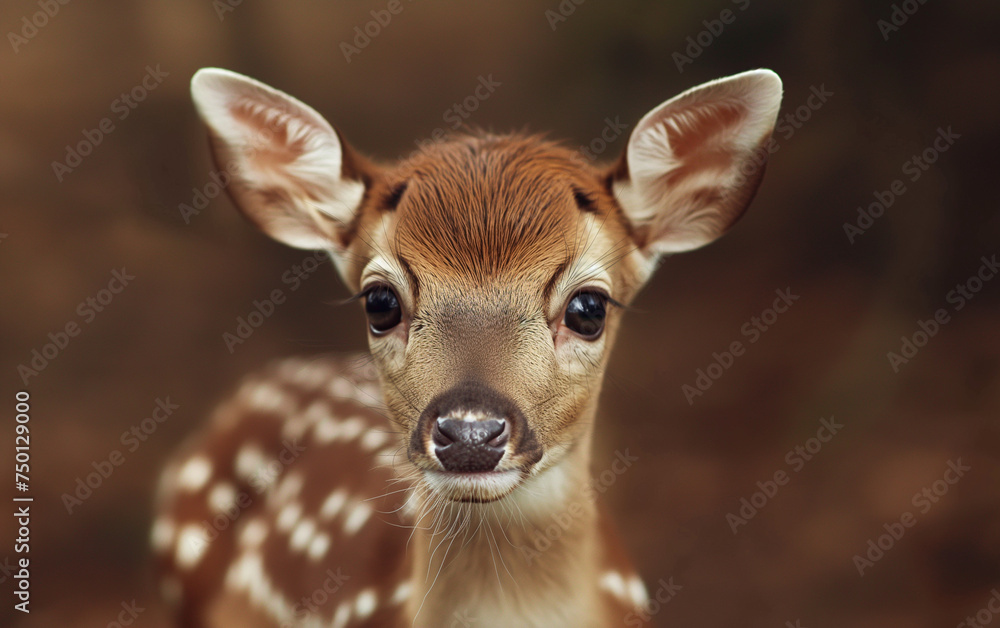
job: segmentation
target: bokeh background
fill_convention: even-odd
[[[595,471],[606,469],[618,449],[639,459],[604,495],[650,588],[671,578],[684,589],[653,618],[659,626],[954,626],[983,609],[1000,581],[1000,427],[1000,277],[988,283],[958,312],[946,296],[1000,249],[996,186],[1000,137],[1000,4],[984,2],[896,2],[907,22],[885,34],[878,21],[892,19],[893,2],[677,1],[447,3],[403,0],[403,8],[349,63],[341,49],[385,2],[152,0],[106,3],[69,2],[45,21],[35,0],[9,0],[0,9],[0,226],[0,391],[4,495],[11,489],[14,392],[27,387],[32,398],[32,614],[14,613],[11,574],[0,570],[0,624],[20,626],[106,626],[132,599],[144,609],[134,625],[167,626],[148,567],[147,532],[155,476],[169,454],[243,376],[279,356],[365,350],[364,322],[357,305],[335,305],[346,293],[327,264],[308,277],[251,337],[230,354],[221,337],[307,255],[269,241],[241,219],[223,195],[185,222],[179,209],[211,180],[206,140],[189,100],[188,81],[198,67],[221,66],[254,76],[310,103],[341,129],[353,146],[378,159],[395,160],[447,122],[444,112],[472,94],[481,76],[501,83],[467,121],[493,130],[548,130],[575,148],[598,138],[609,117],[630,124],[665,98],[706,80],[757,67],[771,67],[785,80],[784,112],[794,114],[817,88],[833,93],[780,142],[754,206],[731,234],[707,249],[669,259],[636,303],[615,352],[605,390]],[[68,514],[61,497],[121,444],[119,438],[166,397],[180,406],[86,501]],[[681,389],[734,340],[786,288],[801,298],[690,405]],[[905,512],[915,512],[917,523],[860,577],[853,558]],[[940,307],[952,318],[896,373],[886,357]],[[792,479],[735,535],[726,518],[780,469]],[[853,244],[843,228],[897,178],[908,188]],[[71,321],[82,331],[24,387],[17,369]],[[107,116],[116,127],[60,183],[52,167]],[[796,473],[784,458],[831,416],[845,427]],[[924,514],[915,509],[912,496],[942,478],[950,460],[972,468]],[[913,183],[902,168],[948,127],[961,136]],[[123,268],[136,278],[89,322],[76,310]],[[150,66],[168,74],[124,120],[114,101],[140,83]],[[0,515],[0,559],[13,557],[13,517]],[[735,17],[716,35],[700,34],[726,10]],[[613,159],[626,144],[621,135],[599,157]],[[44,24],[29,38],[23,18]],[[675,53],[692,56],[679,69]]]

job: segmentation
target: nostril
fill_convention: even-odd
[[[457,440],[457,437],[449,433],[450,428],[453,432],[453,427],[448,420],[439,417],[433,424],[432,433],[432,437],[434,444],[443,447],[451,444]]]
[[[487,446],[495,448],[503,448],[509,440],[510,434],[509,423],[504,420],[490,422],[498,425],[490,425],[490,430],[487,435],[488,440],[486,443]]]

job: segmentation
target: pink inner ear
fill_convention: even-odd
[[[663,121],[671,148],[677,161],[676,167],[667,173],[662,182],[668,185],[674,185],[696,174],[711,171],[724,173],[732,169],[735,159],[731,139],[736,134],[748,115],[746,107],[738,103],[718,103],[709,105],[695,106],[677,113]]]
[[[668,137],[675,156],[679,159],[687,159],[690,153],[703,150],[707,146],[713,146],[720,134],[734,134],[743,124],[748,114],[747,108],[743,104],[723,102],[696,106],[675,113],[666,120]]]
[[[262,187],[260,194],[266,203],[277,205],[276,201],[280,198],[286,201],[285,215],[293,219],[292,201],[286,188],[290,185],[295,187],[302,198],[316,203],[329,191],[323,188],[324,182],[318,182],[307,176],[302,176],[302,171],[295,167],[310,150],[308,143],[315,131],[305,122],[296,118],[282,108],[267,108],[251,101],[241,100],[229,105],[229,111],[234,120],[250,129],[250,139],[242,146],[243,156],[258,174],[269,173],[281,180],[282,186],[263,187],[269,183],[266,177],[254,181]]]
[[[661,180],[664,184],[675,185],[697,174],[710,171],[724,173],[733,168],[734,156],[731,150],[727,150],[723,147],[703,149],[702,151],[696,154],[688,156],[684,161],[672,170],[665,174]]]
[[[253,160],[255,164],[263,168],[277,169],[292,164],[304,154],[306,137],[302,134],[294,139],[290,137],[287,121],[282,120],[283,116],[279,112],[265,109],[251,102],[236,102],[230,106],[230,113],[235,120],[253,130],[253,138],[247,146],[247,158]]]

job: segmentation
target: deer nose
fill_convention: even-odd
[[[501,459],[510,436],[510,431],[508,421],[501,419],[469,420],[443,417],[439,417],[433,422],[432,435],[436,455],[446,470],[454,472],[481,472],[492,471]]]

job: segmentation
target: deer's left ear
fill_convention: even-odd
[[[742,215],[752,199],[762,178],[767,152],[764,148],[772,133],[780,105],[783,84],[771,70],[754,70],[704,84],[663,103],[643,117],[632,132],[624,154],[611,173],[613,191],[635,230],[638,247],[648,256],[691,250],[712,242],[728,230]]]
[[[336,254],[344,252],[345,239],[366,191],[365,179],[371,179],[371,166],[346,149],[336,130],[316,111],[293,97],[248,77],[222,69],[206,68],[195,73],[191,83],[192,96],[201,117],[209,128],[216,166],[230,174],[233,182],[226,189],[242,213],[263,231],[275,239],[297,248],[332,250]]]

